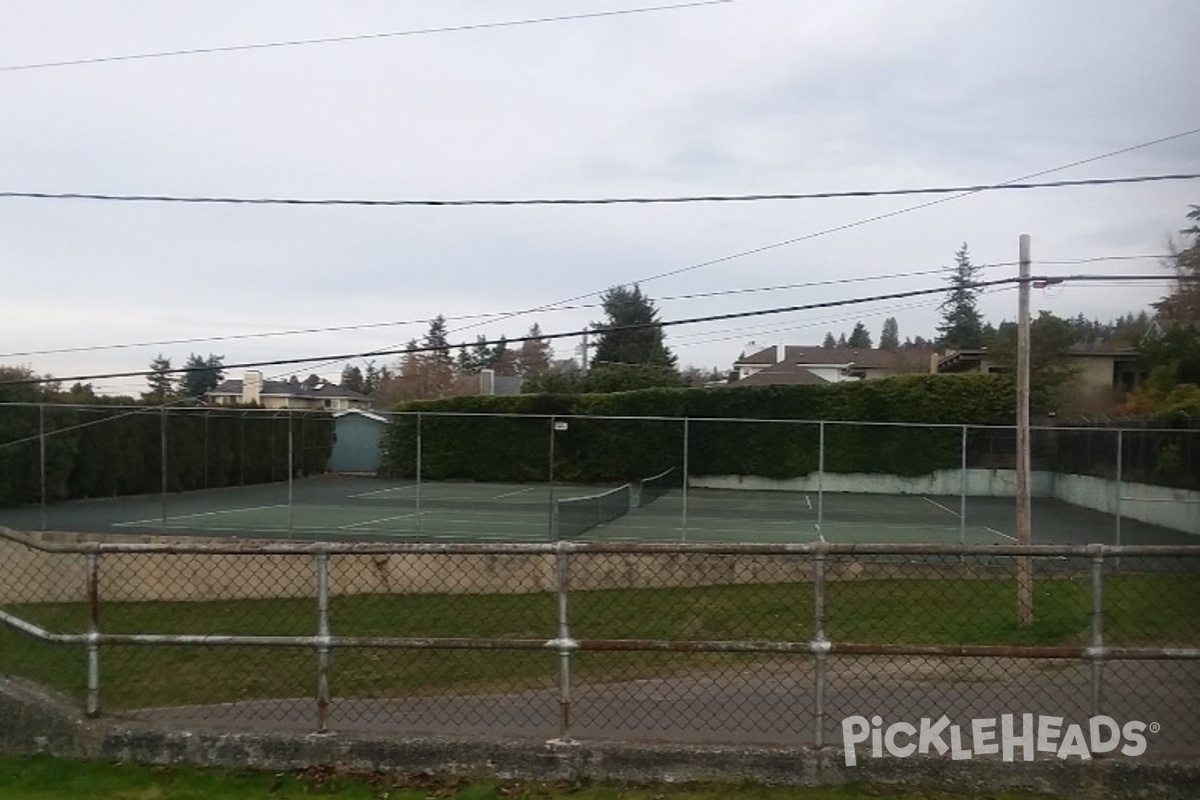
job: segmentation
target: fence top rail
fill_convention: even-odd
[[[936,423],[920,421],[880,421],[792,418],[701,417],[695,416],[554,414],[542,413],[490,412],[439,411],[384,411],[374,412],[389,417],[508,418],[536,419],[565,421],[578,420],[645,421],[651,422],[732,423],[752,424],[763,423],[809,425],[937,428],[955,430],[1016,430],[1015,424],[981,423]],[[1031,431],[1082,431],[1103,432],[1134,431],[1152,433],[1200,433],[1200,427],[1176,428],[1146,427],[1133,420],[1121,425],[1032,425]]]
[[[671,416],[655,415],[602,415],[502,412],[485,412],[371,409],[372,413],[390,418],[462,418],[466,417],[572,421],[577,420],[722,423],[754,424],[759,423],[810,425],[884,427],[918,427],[958,430],[1015,430],[1016,425],[993,423],[944,423],[917,421],[878,421],[823,419]],[[276,417],[285,416],[329,416],[330,409],[302,408],[260,408],[240,406],[205,405],[128,405],[45,403],[26,401],[0,401],[0,407],[44,408],[92,412],[165,413],[172,415],[220,416],[261,415]],[[1200,434],[1200,427],[1150,427],[1137,420],[1115,420],[1106,423],[1049,425],[1031,425],[1031,431],[1068,431]],[[61,432],[52,430],[45,433],[51,435]]]
[[[817,542],[798,544],[725,543],[546,542],[536,543],[298,542],[240,540],[227,542],[185,540],[146,542],[121,542],[103,541],[57,542],[45,541],[42,534],[21,532],[0,526],[0,539],[48,553],[81,554],[127,553],[305,556],[310,555],[543,555],[562,553],[584,554],[779,555],[813,556],[894,555],[998,556],[1002,557],[1025,556],[1048,558],[1065,557],[1163,557],[1200,558],[1200,545],[1160,546],[1132,545],[991,545],[969,544],[856,544]]]

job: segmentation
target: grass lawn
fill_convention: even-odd
[[[245,800],[251,798],[287,799],[314,797],[347,800],[552,800],[563,798],[578,800],[842,800],[1048,800],[1049,796],[1024,792],[994,792],[967,794],[877,786],[855,786],[820,789],[799,789],[745,785],[678,786],[674,785],[625,786],[602,784],[556,784],[443,781],[419,775],[344,775],[317,768],[297,773],[275,773],[182,766],[160,767],[62,760],[46,757],[0,758],[0,799],[29,800]]]
[[[1035,625],[1024,630],[1016,625],[1014,584],[1002,579],[929,578],[831,581],[827,589],[826,629],[834,641],[969,644],[1084,645],[1090,638],[1089,582],[1083,577],[1038,580],[1035,589]],[[571,594],[572,634],[579,638],[618,638],[807,641],[814,631],[811,584],[778,583],[581,591]],[[222,702],[271,697],[312,697],[316,681],[315,655],[309,648],[159,647],[105,646],[101,651],[102,705],[108,710],[164,705]],[[556,597],[547,593],[518,594],[391,594],[339,596],[332,599],[331,626],[334,634],[367,636],[552,638],[556,631]],[[395,696],[425,693],[512,690],[553,685],[558,661],[550,651],[409,651],[359,649],[335,650],[330,681],[334,696]],[[99,628],[106,633],[311,634],[317,629],[314,599],[281,599],[202,602],[116,602],[102,604]],[[1130,574],[1105,577],[1105,630],[1107,644],[1195,645],[1200,639],[1200,577],[1194,574]],[[0,673],[27,677],[81,699],[86,671],[83,647],[42,643],[5,626],[0,628]],[[573,660],[573,678],[579,682],[638,678],[776,657],[608,652],[601,654],[582,653]],[[7,610],[55,631],[83,631],[85,613],[80,603],[9,606]]]

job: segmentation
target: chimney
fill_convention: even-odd
[[[781,344],[777,344],[775,349],[776,349],[775,363],[780,363],[784,362],[786,355],[786,345]]]
[[[262,372],[255,370],[245,371],[243,382],[242,393],[242,404],[260,403],[263,380]]]
[[[482,369],[480,373],[480,395],[495,395],[495,382],[494,384],[495,374],[493,369]]]
[[[930,355],[930,373],[937,373],[938,369],[939,355],[935,349]]]

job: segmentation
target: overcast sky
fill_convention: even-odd
[[[1003,182],[1200,127],[1200,4],[1194,0],[739,1],[677,10],[324,44],[0,72],[0,191],[371,199],[566,198],[842,191]],[[939,286],[939,274],[751,292],[739,290],[925,272],[949,265],[964,241],[976,263],[1014,262],[1021,232],[1032,235],[1035,274],[1164,274],[1156,259],[1049,266],[1036,262],[1161,253],[1200,193],[1197,180],[1170,183],[976,194],[810,239],[812,234],[938,199],[917,197],[628,206],[392,208],[158,204],[0,198],[0,362],[65,376],[145,368],[160,351],[180,366],[190,352],[224,354],[227,363],[368,351],[420,338],[437,313],[448,317],[452,341],[576,329],[602,318],[595,294],[615,284],[639,281],[667,319],[771,308]],[[355,0],[324,2],[0,0],[0,67],[148,52],[436,28],[647,7],[636,0]],[[884,318],[897,316],[901,338],[935,335],[940,297],[669,328],[667,341],[683,365],[727,368],[749,342],[811,344],[863,321],[877,341]],[[1168,287],[1149,283],[1122,287],[1072,284],[1034,293],[1034,309],[1106,319],[1146,307]],[[1046,175],[1045,181],[1200,171],[1200,134]],[[49,354],[34,351],[365,324],[362,330]],[[988,292],[981,309],[994,324],[1016,315],[1016,292]],[[657,279],[651,277],[795,239],[803,240]],[[136,394],[144,380],[96,381],[101,389]],[[581,296],[561,308],[492,319],[473,317],[538,308]],[[1016,275],[1015,265],[985,269],[985,279]],[[555,354],[569,358],[578,340],[561,340]],[[316,370],[336,379],[342,362]]]

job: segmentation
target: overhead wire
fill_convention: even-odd
[[[729,4],[735,0],[697,0],[692,2],[555,16],[493,22],[468,24],[376,33],[290,40],[140,53],[0,66],[0,72],[23,71],[139,60],[316,45],[492,29],[590,19],[595,19]]]
[[[1200,127],[1197,127],[1038,171],[974,190],[943,196],[914,205],[867,217],[777,242],[740,251],[705,261],[623,282],[622,285],[637,285],[683,274],[825,236],[859,227],[999,188],[1005,185],[1025,181],[1187,137],[1200,133]],[[540,305],[511,316],[515,317],[530,313],[536,313],[555,306],[578,301],[602,294],[604,289],[587,293]]]
[[[1025,190],[1135,184],[1199,179],[1200,173],[1176,173],[1171,174],[1147,175],[1025,183],[1016,181],[999,184],[984,184],[869,190],[856,190],[798,193],[766,193],[727,195],[640,196],[583,198],[396,199],[197,196],[154,194],[123,194],[78,192],[0,191],[0,199],[75,200],[193,204],[387,207],[550,206],[637,205],[730,202],[792,201],[824,199],[870,198],[938,194],[972,193],[988,190]]]
[[[579,337],[586,333],[599,334],[656,328],[661,328],[837,307],[936,294],[953,290],[953,285],[872,295],[865,297],[820,301],[804,304],[748,311],[730,312],[646,323],[622,325],[502,339],[507,343],[515,344],[527,341],[540,341]],[[229,369],[307,364],[318,362],[336,363],[376,355],[393,355],[441,351],[442,347],[419,347],[342,354],[242,362],[224,366]],[[1011,277],[971,282],[968,287],[976,289],[1026,282],[1031,283],[1059,284],[1069,281],[1095,281],[1146,280],[1146,276],[1072,275],[1068,276],[1032,276],[1028,278]],[[142,370],[71,376],[0,381],[0,385],[38,385],[51,382],[74,382],[131,377],[144,377],[156,374],[177,374],[195,371],[186,367],[163,370]],[[499,344],[501,339],[480,342],[489,346]],[[1178,276],[1164,276],[1161,280],[1172,281],[1180,280]]]

